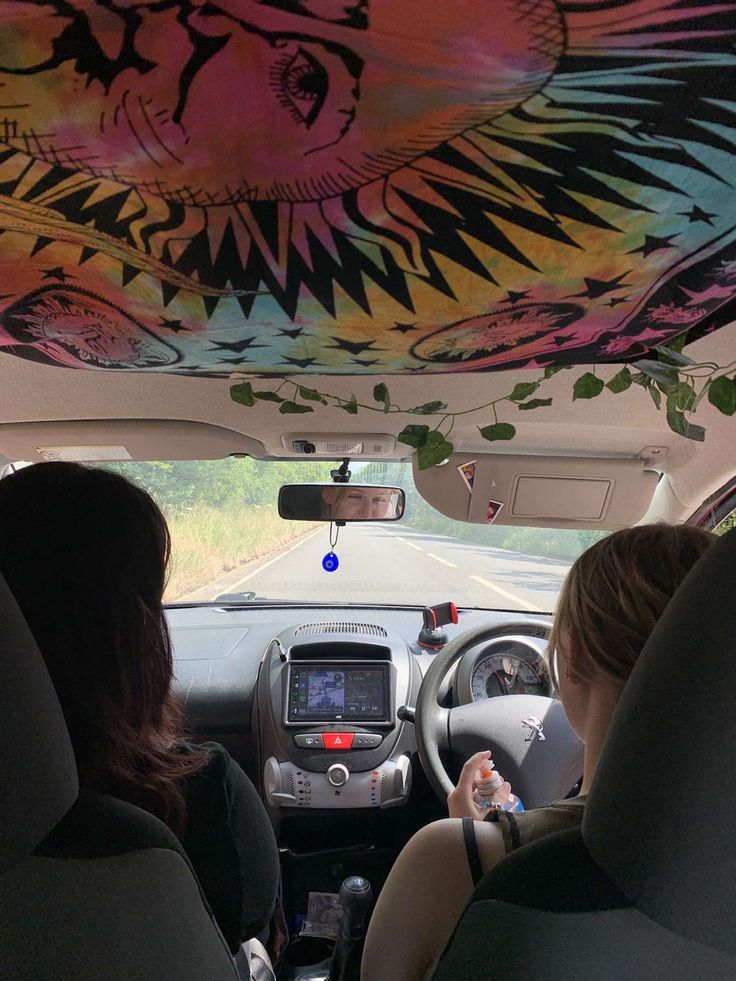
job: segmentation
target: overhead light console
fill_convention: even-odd
[[[396,445],[395,437],[386,434],[358,433],[354,434],[292,433],[281,437],[282,444],[287,453],[293,456],[335,459],[337,457],[359,457],[363,456],[371,458],[391,455]]]

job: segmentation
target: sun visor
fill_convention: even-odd
[[[611,530],[633,524],[641,519],[650,505],[659,477],[656,471],[645,469],[646,464],[640,460],[613,458],[594,459],[490,454],[454,454],[445,465],[421,471],[414,460],[414,479],[417,490],[428,503],[448,517],[472,523]]]
[[[233,454],[262,456],[265,452],[263,445],[255,439],[225,428],[197,422],[177,420],[157,420],[113,419],[109,420],[79,420],[0,424],[0,455],[11,461],[25,460],[35,463],[46,461],[99,462],[133,460],[192,460],[219,459]]]

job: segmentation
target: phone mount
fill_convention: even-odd
[[[423,626],[418,636],[418,644],[426,648],[438,650],[448,643],[448,636],[443,626],[450,623],[458,624],[458,612],[455,604],[451,602],[423,608]]]

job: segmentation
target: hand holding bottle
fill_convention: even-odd
[[[486,817],[489,805],[500,805],[506,809],[512,796],[510,783],[504,780],[494,769],[490,751],[483,751],[473,755],[463,766],[456,788],[448,797],[449,816],[455,818],[467,816],[481,821]],[[483,797],[479,791],[479,787],[483,790]]]

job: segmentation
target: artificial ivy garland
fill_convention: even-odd
[[[398,440],[416,449],[420,470],[443,463],[455,449],[449,439],[457,417],[488,410],[493,421],[478,427],[481,437],[490,442],[512,440],[516,434],[514,424],[499,420],[499,407],[513,405],[524,412],[552,405],[552,398],[533,397],[544,383],[555,374],[572,366],[546,367],[542,374],[533,381],[517,383],[511,392],[480,405],[458,412],[449,411],[446,404],[438,400],[405,409],[393,401],[387,385],[382,382],[373,387],[373,404],[360,403],[354,393],[349,400],[305,386],[288,378],[282,378],[275,390],[254,391],[251,382],[246,381],[230,386],[232,400],[249,407],[260,401],[277,402],[281,414],[301,414],[313,412],[316,404],[333,406],[355,416],[361,410],[385,413],[400,413],[439,418],[433,429],[427,424],[408,424],[398,435]],[[682,352],[687,336],[681,335],[671,345],[654,348],[654,357],[643,359],[623,368],[606,383],[589,370],[576,379],[572,387],[572,400],[597,398],[605,389],[618,395],[636,384],[648,391],[657,410],[664,404],[668,424],[674,432],[689,439],[704,441],[705,429],[690,422],[689,418],[704,397],[722,413],[732,417],[736,412],[736,375],[729,375],[736,367],[736,361],[724,367],[711,362],[697,363]]]

